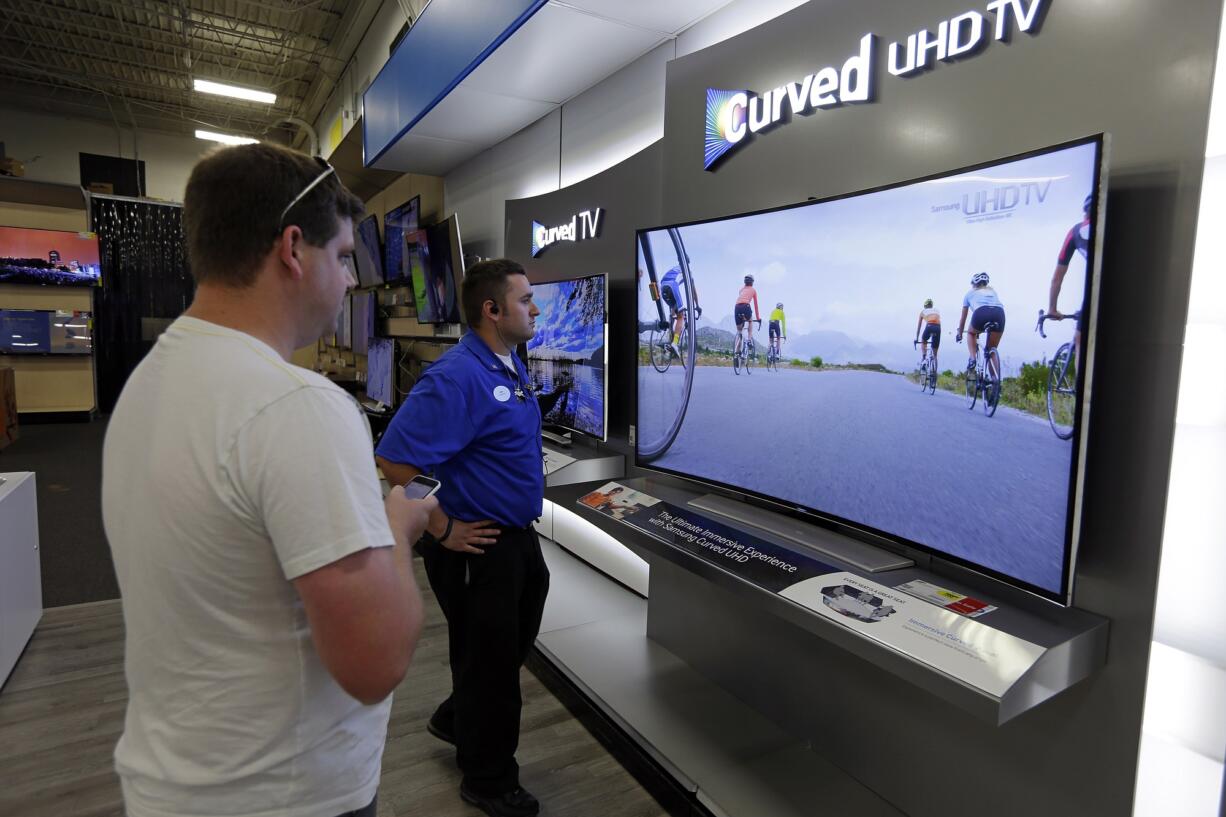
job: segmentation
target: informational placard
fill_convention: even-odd
[[[1000,697],[1044,654],[1044,648],[993,628],[970,617],[996,608],[919,580],[892,589],[703,516],[613,481],[578,499],[579,504],[631,526],[717,566],[757,586],[777,594],[832,621],[988,693]]]

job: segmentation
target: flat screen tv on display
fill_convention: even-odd
[[[48,285],[61,286],[99,286],[101,282],[100,254],[96,234],[89,232],[76,232],[10,227],[0,227],[0,284]]]
[[[715,220],[637,232],[639,333],[635,441],[638,465],[728,489],[936,555],[1060,603],[1069,604],[1080,514],[1082,438],[1089,416],[1086,352],[1092,348],[1105,136],[1099,135],[986,164],[850,195]],[[939,340],[934,379],[924,374],[916,336]],[[1054,281],[1059,281],[1056,309],[1067,317],[1080,312],[1080,351],[1074,341],[1077,319],[1037,321],[1047,309]],[[968,374],[969,337],[957,342],[961,320],[978,330],[980,358]],[[749,311],[755,347],[737,341],[737,314]],[[983,377],[984,339],[995,323],[1004,326]],[[770,344],[771,315],[780,303],[778,357]]]
[[[366,394],[368,398],[390,406],[395,404],[395,341],[387,338],[372,338],[369,342],[367,354],[367,369]]]
[[[542,407],[543,423],[586,434],[601,440],[606,438],[607,414],[607,328],[606,275],[600,274],[549,283],[533,284],[533,300],[541,312],[536,321],[536,334],[526,345],[526,359],[532,381]]]
[[[420,323],[431,324],[461,323],[460,290],[464,267],[459,243],[458,220],[453,216],[437,224],[406,234],[404,256],[407,260],[410,274],[410,281],[415,300],[417,318]]]
[[[408,277],[409,272],[406,259],[404,255],[405,234],[418,230],[419,222],[420,196],[415,197],[388,212],[384,219],[384,235],[385,253],[384,276],[387,282],[399,281]]]
[[[0,354],[71,355],[88,355],[92,353],[92,316],[89,312],[57,310],[22,310],[0,309]]]
[[[370,287],[384,283],[383,262],[383,254],[380,246],[377,217],[371,215],[362,220],[355,228],[355,261],[359,287]]]
[[[366,292],[351,292],[352,314],[351,328],[352,336],[352,351],[356,354],[367,354],[370,340],[375,335],[375,317],[377,298],[376,293],[372,291]]]

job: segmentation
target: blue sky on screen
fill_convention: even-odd
[[[824,330],[841,332],[864,344],[903,344],[908,351],[924,298],[933,298],[949,335],[956,329],[963,297],[975,272],[987,271],[1009,317],[1001,354],[1019,360],[1037,360],[1052,353],[1073,331],[1051,331],[1045,342],[1033,330],[1039,308],[1047,308],[1048,292],[1057,255],[1070,228],[1081,220],[1083,199],[1091,192],[1095,169],[1095,145],[1087,144],[941,179],[804,207],[680,228],[704,314],[700,326],[729,320],[744,275],[753,273],[764,320],[779,300],[785,303],[789,336]],[[1060,297],[1059,308],[1070,313],[1080,308],[1086,263],[1078,253],[1071,262]],[[676,263],[676,254],[665,230],[650,236],[660,275]],[[1010,209],[995,211],[990,198],[1003,188],[1014,188],[1019,201]],[[645,284],[639,287],[640,314],[653,313]]]
[[[574,357],[586,357],[604,344],[604,324],[600,319],[588,324],[580,323],[579,305],[577,300],[568,311],[567,301],[577,284],[576,280],[533,285],[533,299],[541,313],[536,320],[536,334],[528,344],[529,353],[547,350],[561,352]]]

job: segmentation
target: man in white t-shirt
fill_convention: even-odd
[[[123,598],[129,703],[115,759],[129,817],[373,817],[392,691],[406,672],[421,626],[421,598],[413,577],[408,544],[419,538],[436,500],[408,500],[398,487],[383,501],[374,463],[369,426],[355,401],[327,379],[289,363],[292,352],[329,331],[353,277],[346,263],[353,248],[353,220],[363,209],[326,164],[277,146],[257,144],[219,150],[197,163],[188,182],[183,215],[190,261],[198,286],[192,305],[163,335],[128,380],[109,422],[103,456],[103,515]]]

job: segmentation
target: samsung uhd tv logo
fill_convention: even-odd
[[[531,256],[536,257],[548,247],[560,241],[574,242],[598,237],[602,212],[602,207],[592,210],[583,211],[573,216],[569,222],[556,226],[546,226],[534,220],[532,224],[532,233]]]
[[[875,99],[875,34],[866,34],[861,38],[858,51],[839,65],[830,65],[818,71],[760,94],[745,90],[706,89],[704,169],[710,170],[733,150],[746,144],[752,136],[788,122],[792,115],[806,115],[845,104],[870,102]],[[986,5],[986,12],[994,16],[994,25],[979,11],[970,11],[939,23],[934,34],[926,29],[889,44],[887,66],[890,75],[905,76],[930,69],[941,61],[949,62],[970,57],[981,52],[991,37],[998,41],[1007,40],[1012,30],[1036,34],[1042,15],[1044,0],[993,0]]]

